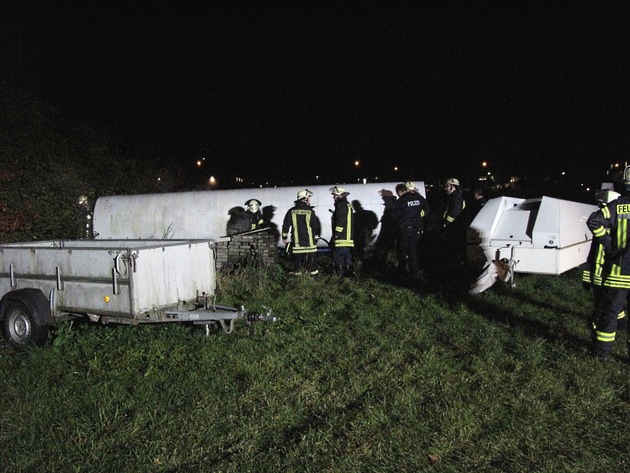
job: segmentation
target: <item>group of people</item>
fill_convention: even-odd
[[[312,276],[319,273],[315,260],[317,249],[317,242],[320,238],[321,226],[319,219],[310,203],[311,192],[305,188],[297,193],[297,199],[284,216],[282,227],[282,240],[290,250],[293,257],[294,268],[293,273],[298,274],[308,273]],[[340,277],[350,276],[353,271],[353,263],[354,233],[356,213],[352,205],[347,199],[349,193],[342,186],[335,186],[329,189],[334,201],[334,209],[331,216],[332,230],[332,237],[330,243],[333,249],[333,266],[336,275]],[[291,241],[288,240],[291,233]]]
[[[427,224],[427,218],[430,211],[429,203],[412,181],[397,184],[395,190],[396,194],[381,221],[384,230],[386,220],[393,236],[391,249],[395,248],[397,267],[399,274],[422,279],[423,275],[421,243]],[[293,207],[288,210],[284,217],[282,227],[282,240],[286,245],[293,257],[293,273],[298,274],[308,273],[313,275],[319,272],[315,260],[317,249],[317,242],[321,237],[321,224],[310,202],[312,194],[308,189],[299,190]],[[353,274],[353,255],[357,240],[357,210],[348,199],[349,192],[340,186],[334,186],[328,190],[335,202],[331,217],[332,236],[329,244],[333,252],[333,270],[338,277],[345,277]],[[446,208],[442,216],[442,231],[449,265],[455,266],[465,261],[467,220],[465,211],[466,203],[458,179],[449,177],[444,186],[447,197]],[[475,199],[477,212],[486,200],[482,190],[478,190]]]
[[[588,217],[587,224],[593,235],[593,241],[582,276],[582,280],[587,288],[592,288],[594,295],[594,307],[590,324],[592,331],[593,352],[599,361],[606,362],[612,352],[617,333],[628,330],[628,324],[625,310],[630,288],[630,165],[624,169],[621,195],[609,193],[610,199],[603,196],[599,199],[599,209]],[[630,357],[630,332],[627,340]]]

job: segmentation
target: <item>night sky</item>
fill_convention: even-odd
[[[92,124],[108,132],[132,151],[170,165],[191,165],[197,157],[204,156],[210,173],[245,173],[265,179],[270,177],[333,176],[351,171],[354,160],[361,160],[361,173],[390,177],[396,164],[400,175],[424,179],[475,174],[486,159],[494,172],[548,175],[564,171],[589,177],[601,175],[610,162],[627,160],[630,141],[630,31],[628,10],[622,2],[507,2],[481,7],[478,2],[418,4],[412,9],[398,9],[390,2],[306,2],[207,2],[191,8],[180,2],[61,1],[32,3],[20,2],[2,8],[1,76],[12,84],[62,109],[68,117]]]

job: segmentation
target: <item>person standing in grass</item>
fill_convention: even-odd
[[[351,204],[347,199],[348,193],[343,187],[335,186],[329,189],[334,201],[334,208],[331,219],[333,233],[331,241],[333,248],[333,262],[335,274],[339,277],[345,277],[352,275],[352,253],[354,246],[353,234],[355,218],[355,212]]]
[[[466,259],[465,251],[466,243],[466,228],[464,220],[461,216],[465,208],[466,204],[460,188],[460,183],[458,179],[454,178],[448,178],[443,188],[447,194],[447,205],[443,215],[443,221],[445,252],[445,259],[449,266],[454,267],[462,266]]]
[[[601,307],[602,295],[602,278],[605,260],[604,247],[597,238],[593,238],[587,258],[586,262],[582,265],[582,283],[585,290],[593,290],[593,310],[589,317],[588,324],[589,328],[592,332],[592,340],[596,341],[596,325]],[[599,191],[595,197],[599,207],[600,208],[618,197],[618,193],[609,190],[607,191]],[[617,331],[620,332],[626,330],[627,320],[625,309],[617,315]]]
[[[420,269],[418,259],[420,242],[424,229],[424,225],[426,214],[428,210],[428,204],[425,198],[417,192],[415,185],[411,182],[398,184],[395,189],[398,196],[393,208],[392,217],[396,223],[397,229],[397,250],[398,270],[403,274],[408,274],[413,277],[420,277]]]
[[[289,237],[291,233],[290,252],[293,258],[294,268],[293,274],[302,274],[303,272],[313,275],[318,274],[318,270],[315,262],[315,256],[317,251],[316,244],[322,228],[313,208],[310,204],[310,198],[313,194],[307,189],[297,192],[297,200],[293,202],[295,205],[287,211],[284,218],[282,228],[282,242],[288,245]]]
[[[623,191],[621,196],[605,205],[590,216],[587,221],[587,225],[593,234],[594,240],[603,247],[604,255],[601,288],[601,301],[594,326],[595,336],[593,351],[598,360],[603,362],[607,361],[612,351],[618,328],[618,316],[623,311],[629,294],[630,282],[630,166],[625,167],[623,177]],[[630,340],[627,346],[630,352]]]

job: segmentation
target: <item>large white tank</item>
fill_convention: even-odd
[[[217,239],[228,234],[228,224],[230,216],[244,210],[246,200],[258,199],[270,225],[280,233],[285,214],[294,204],[298,192],[306,187],[289,187],[235,189],[100,197],[95,204],[93,222],[94,234],[96,239]],[[341,185],[349,193],[348,200],[353,203],[357,212],[372,212],[377,222],[382,218],[386,196],[395,196],[395,187],[399,182],[359,184],[335,184],[311,186],[307,187],[313,194],[310,201],[322,225],[321,238],[329,240],[332,234],[330,212],[334,207],[334,202],[329,190],[333,185]],[[423,181],[414,181],[420,193],[427,197]],[[380,223],[375,230],[375,236],[380,229]],[[322,240],[318,245],[327,246]]]

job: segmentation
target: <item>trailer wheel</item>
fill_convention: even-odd
[[[50,311],[46,305],[42,305],[41,297],[46,301],[45,297],[40,291],[41,298],[29,291],[30,292],[19,293],[13,294],[10,298],[3,300],[2,309],[4,316],[3,321],[4,335],[7,341],[15,347],[19,348],[44,346],[47,342],[50,325],[46,321],[48,320]]]

